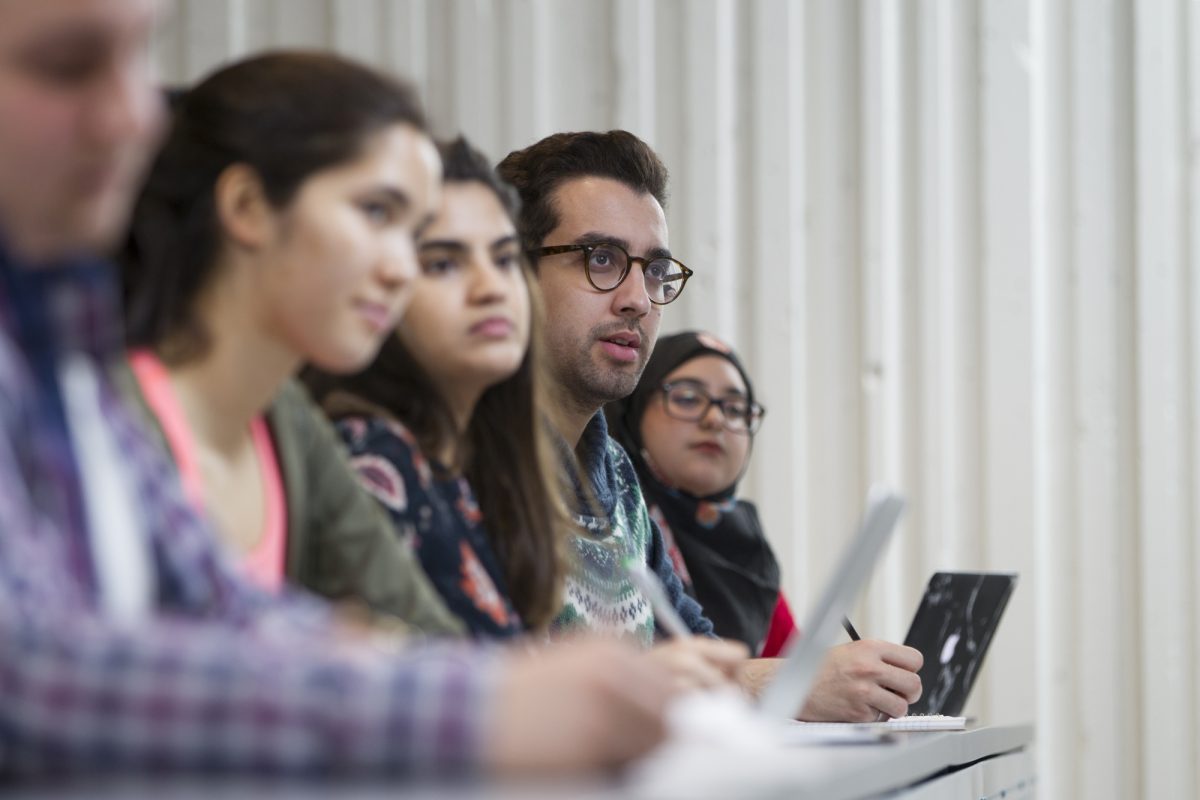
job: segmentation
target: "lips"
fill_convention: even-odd
[[[500,339],[509,337],[514,329],[514,324],[510,319],[500,316],[493,316],[478,322],[470,328],[470,334],[492,339]]]
[[[601,348],[612,360],[627,364],[632,364],[638,362],[641,339],[639,334],[633,331],[620,331],[600,338]]]
[[[375,333],[381,333],[391,329],[395,324],[395,316],[390,305],[372,301],[360,300],[355,303],[355,308]]]
[[[635,332],[621,332],[605,337],[602,341],[609,342],[620,347],[630,348],[636,350],[640,347],[641,339],[640,335]]]
[[[708,455],[718,455],[725,453],[725,448],[717,442],[713,441],[702,441],[690,445],[689,448],[700,453]]]

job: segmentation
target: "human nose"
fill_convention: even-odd
[[[651,305],[647,288],[643,267],[644,262],[640,260],[632,260],[628,273],[613,293],[613,304],[614,310],[619,316],[634,317],[642,317],[649,313]]]
[[[105,79],[98,83],[93,99],[91,122],[92,133],[96,140],[107,145],[148,141],[157,136],[165,120],[164,100],[152,85],[146,66],[140,60],[135,63],[120,63],[113,66]]]
[[[384,249],[378,270],[380,281],[390,289],[397,289],[413,281],[418,273],[418,261],[414,244],[408,235],[401,235],[401,240]]]
[[[501,301],[506,297],[508,287],[506,277],[501,269],[494,261],[490,253],[480,253],[472,255],[469,267],[469,298],[472,303],[481,305]]]
[[[725,411],[719,402],[710,400],[708,405],[699,421],[701,427],[713,430],[717,430],[723,427],[726,419]]]

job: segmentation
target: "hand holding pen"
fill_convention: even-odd
[[[870,711],[875,711],[875,721],[881,722],[893,717],[905,716],[899,713],[901,699],[905,704],[915,702],[920,696],[920,678],[915,674],[920,667],[920,651],[882,642],[869,643],[885,650],[879,656],[893,674],[891,684],[884,684],[889,692],[881,692],[881,687],[871,687],[871,694],[887,703],[880,702]],[[853,642],[862,642],[862,639],[848,616],[842,616],[841,625]],[[874,660],[875,654],[865,654],[867,660]],[[903,673],[909,669],[913,674],[911,679]],[[857,716],[849,717],[858,722],[862,717]],[[862,658],[864,654],[856,654],[851,658]],[[850,649],[852,645],[841,645]],[[913,687],[913,680],[917,682]]]

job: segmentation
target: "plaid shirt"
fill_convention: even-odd
[[[99,263],[33,271],[17,265],[0,249],[0,773],[25,774],[97,769],[229,770],[310,774],[351,771],[450,774],[477,767],[482,711],[497,670],[491,654],[459,646],[422,646],[390,654],[350,642],[333,628],[325,604],[299,595],[269,596],[242,581],[217,549],[210,531],[193,515],[165,458],[137,429],[108,383],[102,382],[99,403],[125,458],[110,468],[125,471],[144,519],[153,560],[155,610],[145,624],[126,628],[101,613],[78,477],[55,379],[55,364],[67,353],[82,353],[101,368],[118,355],[120,344],[110,268]]]

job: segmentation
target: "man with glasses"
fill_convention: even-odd
[[[674,642],[663,654],[685,682],[708,686],[734,674],[752,692],[771,678],[778,663],[770,659],[744,661],[745,647],[721,650],[712,647],[712,625],[676,576],[660,531],[652,523],[629,456],[609,434],[602,407],[633,393],[656,342],[664,307],[680,295],[692,271],[670,253],[665,212],[668,174],[664,164],[647,144],[626,131],[556,133],[522,150],[512,152],[498,165],[498,173],[518,190],[522,203],[517,229],[536,272],[545,307],[545,345],[557,426],[565,441],[573,447],[586,486],[579,488],[577,520],[589,534],[574,539],[577,568],[569,575],[557,628],[615,631],[650,644],[665,626],[630,580],[624,563],[643,560],[659,578],[677,615],[695,636]],[[804,719],[869,720],[881,713],[899,717],[921,692],[909,648],[865,640],[834,649],[801,715]],[[872,708],[861,700],[867,696],[884,698]]]
[[[652,651],[671,667],[682,684],[708,686],[732,680],[746,654],[744,646],[713,639],[711,623],[674,575],[661,536],[649,519],[633,468],[623,450],[609,435],[601,409],[605,403],[629,394],[636,385],[657,338],[663,307],[679,296],[691,271],[669,253],[665,215],[667,171],[652,150],[630,133],[617,132],[556,134],[509,156],[497,167],[501,176],[516,187],[523,201],[517,229],[536,271],[545,308],[545,342],[556,424],[565,441],[573,448],[586,486],[579,487],[576,518],[587,534],[574,538],[575,559],[564,590],[564,608],[554,626],[560,630],[601,630],[632,638],[648,647],[654,643],[656,617],[671,611],[651,608],[627,571],[629,561],[647,565],[665,586],[673,610],[696,637],[680,637]]]

